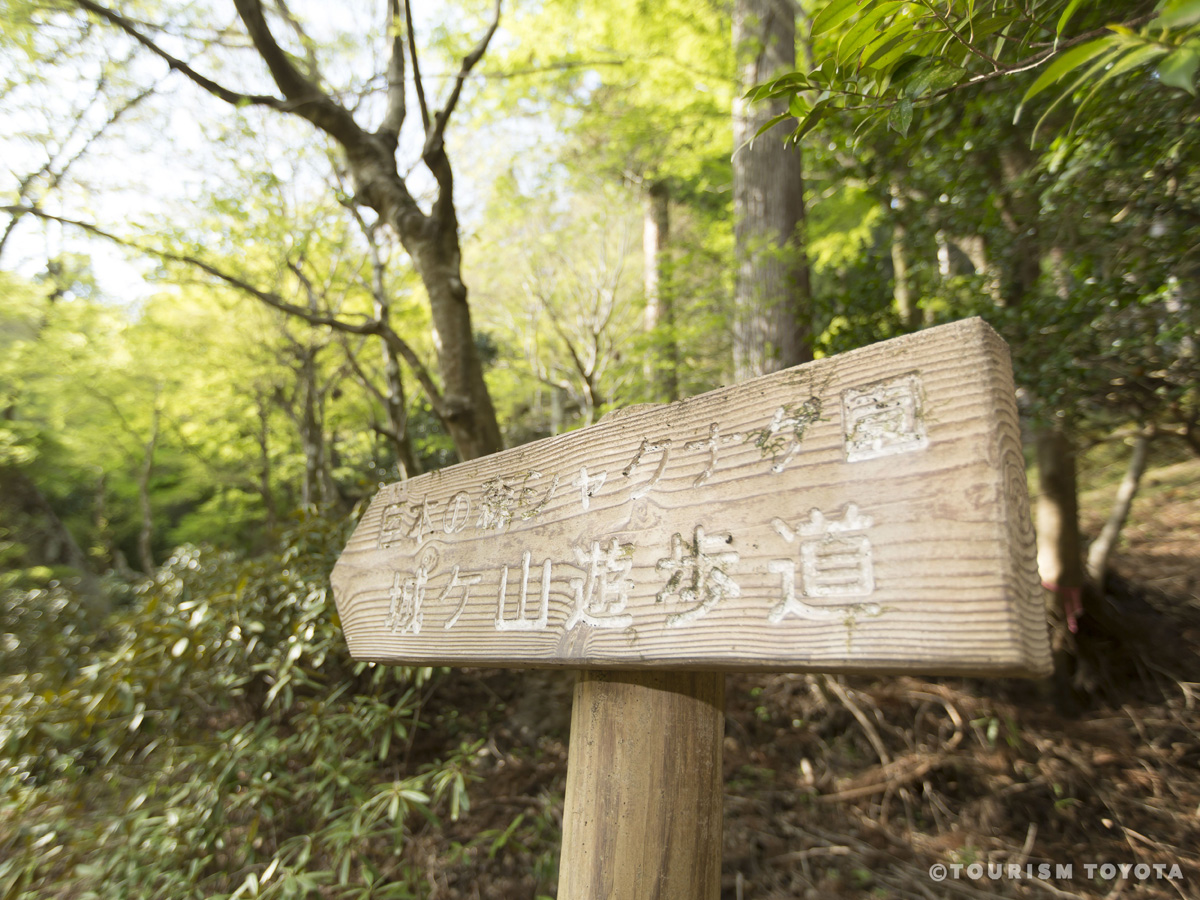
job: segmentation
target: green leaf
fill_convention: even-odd
[[[1060,80],[1068,73],[1089,62],[1101,53],[1110,52],[1116,49],[1114,37],[1106,36],[1090,42],[1074,47],[1058,56],[1030,87],[1021,100],[1018,109],[1018,116],[1021,107],[1052,84]]]
[[[1159,16],[1150,22],[1150,27],[1173,28],[1182,28],[1191,26],[1200,22],[1200,0],[1169,0],[1164,4]]]
[[[791,143],[796,144],[814,128],[820,121],[826,109],[830,103],[830,99],[826,98],[816,103],[809,112],[793,133],[790,138]]]
[[[869,45],[863,52],[861,59],[861,67],[882,70],[886,69],[886,63],[879,62],[885,57],[889,57],[895,49],[906,46],[910,42],[920,36],[908,28],[903,26],[908,23],[903,23],[901,28],[891,27]]]
[[[811,34],[815,36],[830,30],[848,19],[860,10],[857,0],[833,0],[814,17],[812,24]]]
[[[1058,21],[1056,33],[1060,38],[1071,18],[1077,9],[1084,0],[1071,0]]]
[[[756,132],[751,142],[781,122],[794,116],[791,112],[787,112],[774,116],[765,122]]]
[[[1183,47],[1169,54],[1159,65],[1158,70],[1160,81],[1165,85],[1179,88],[1196,97],[1195,75],[1200,62],[1200,50],[1188,47]]]
[[[1078,107],[1070,125],[1073,130],[1076,121],[1103,85],[1131,70],[1151,61],[1168,52],[1167,48],[1154,44],[1145,44],[1128,52],[1122,51],[1124,55],[1119,59],[1114,59],[1113,63],[1098,80]]]
[[[903,136],[907,135],[913,116],[913,105],[910,99],[902,98],[892,107],[888,117],[888,126]]]
[[[1094,76],[1113,60],[1126,51],[1114,38],[1107,51],[1101,54],[1082,75],[1078,76],[1072,84],[1057,97],[1045,111],[1036,123],[1030,140],[1036,140],[1036,136],[1046,118],[1050,115],[1057,106],[1070,96],[1082,85]],[[1017,122],[1023,109],[1023,105],[1018,105],[1013,122]]]
[[[875,28],[882,19],[893,13],[905,4],[898,2],[887,2],[881,3],[866,13],[848,30],[839,43],[836,58],[839,65],[843,65],[849,62],[857,52],[873,40],[876,34]]]

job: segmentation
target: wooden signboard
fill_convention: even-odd
[[[1011,675],[1046,675],[1050,665],[1008,351],[998,335],[975,318],[909,335],[664,406],[641,407],[611,415],[591,427],[384,487],[372,503],[331,576],[350,652],[358,659],[412,665],[556,666],[571,668],[953,673]]]

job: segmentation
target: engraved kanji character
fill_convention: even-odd
[[[516,615],[511,618],[505,618],[505,612],[508,578],[508,565],[504,566],[501,579],[495,623],[496,631],[526,631],[545,630],[548,623],[549,589],[552,563],[548,557],[544,562],[542,568],[540,600],[536,616],[528,617],[528,585],[531,556],[530,551],[524,551],[522,559],[522,578],[520,595]]]
[[[442,626],[447,631],[454,626],[465,609],[469,599],[470,589],[473,585],[477,585],[482,579],[482,574],[473,574],[460,576],[460,567],[455,565],[452,570],[450,581],[437,600],[439,605],[448,598],[455,589],[461,586],[463,590],[462,598],[459,605],[449,620]]]
[[[675,595],[690,608],[667,616],[667,626],[680,625],[694,620],[704,615],[725,597],[740,597],[740,588],[724,570],[738,562],[740,557],[737,552],[723,549],[733,542],[730,534],[706,535],[702,527],[697,525],[691,541],[686,542],[678,532],[672,536],[672,556],[657,561],[656,570],[672,573],[663,589],[656,594],[656,601],[661,602],[668,596]]]
[[[544,510],[559,482],[559,476],[555,475],[548,490],[540,501],[536,500],[538,491],[528,485],[530,480],[542,477],[540,472],[531,471],[520,477],[499,475],[484,483],[478,527],[500,531],[510,524],[515,517],[523,519],[534,518]]]
[[[400,542],[404,536],[404,520],[405,504],[400,502],[392,502],[385,507],[382,515],[380,532],[377,545],[381,549],[386,549]]]
[[[811,509],[808,521],[801,522],[795,531],[778,518],[771,520],[772,527],[789,543],[799,538],[799,550],[802,578],[802,595],[806,597],[840,597],[869,596],[875,588],[871,541],[865,533],[873,524],[871,517],[861,515],[856,504],[849,503],[840,519],[828,519],[818,508]],[[772,612],[772,621],[777,621],[790,612],[804,617],[805,606],[796,599],[793,587],[789,605],[788,576],[781,566],[773,566],[770,571],[780,571],[784,577],[784,600]]]
[[[575,607],[564,626],[567,631],[580,622],[594,627],[611,628],[626,628],[633,624],[633,615],[623,614],[633,583],[629,578],[633,560],[633,545],[620,545],[615,538],[603,549],[598,541],[592,541],[588,552],[576,547],[574,551],[577,563],[585,570],[585,576],[570,579],[570,583],[575,592]]]
[[[595,475],[589,476],[586,466],[581,466],[579,474],[571,485],[580,488],[582,506],[585,511],[589,509],[590,499],[604,484],[606,477],[606,470]]]
[[[669,458],[672,439],[666,438],[652,442],[647,439],[643,439],[631,463],[623,470],[622,474],[627,477],[632,476],[647,455],[653,453],[660,453],[659,462],[649,481],[645,484],[633,490],[630,495],[632,499],[639,499],[647,495],[661,479]]]
[[[847,461],[854,462],[923,449],[929,445],[922,406],[922,385],[918,373],[911,373],[895,379],[844,391],[842,395],[844,442]]]
[[[386,549],[406,541],[415,541],[419,547],[433,530],[430,514],[430,508],[437,503],[426,498],[420,501],[414,500],[407,503],[395,502],[388,505],[384,510],[378,544],[380,549]],[[408,515],[412,515],[411,524],[405,524]]]
[[[803,440],[808,427],[813,423],[820,420],[823,406],[821,399],[811,395],[805,402],[794,406],[782,406],[778,408],[769,424],[763,429],[751,435],[756,437],[755,444],[764,454],[770,453],[774,461],[770,471],[777,474],[783,470],[800,449]],[[783,456],[778,458],[782,450]]]
[[[685,450],[707,449],[709,453],[708,461],[705,467],[693,482],[693,486],[700,486],[711,477],[716,465],[718,454],[718,447],[720,439],[720,429],[718,424],[714,423],[710,425],[708,439],[687,442],[684,446]]]
[[[398,571],[394,574],[392,587],[389,594],[390,602],[385,626],[392,634],[419,634],[423,620],[423,605],[429,572],[422,564],[417,570],[416,574],[405,577]]]
[[[480,514],[476,526],[484,529],[493,528],[499,532],[511,522],[521,495],[518,483],[507,480],[504,476],[497,476],[485,482],[483,486],[483,495],[480,502]]]

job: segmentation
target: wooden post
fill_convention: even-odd
[[[343,631],[356,659],[404,664],[582,668],[573,715],[559,900],[715,900],[719,892],[723,670],[814,671],[1041,676],[1051,671],[1008,350],[987,324],[975,319],[923,331],[665,406],[627,410],[586,428],[381,488],[331,575]]]
[[[724,712],[724,674],[709,672],[632,672],[583,672],[575,689],[571,731],[558,892],[558,900],[715,900],[719,897],[722,826],[722,755]]]

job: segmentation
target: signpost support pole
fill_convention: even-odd
[[[558,891],[558,900],[717,900],[720,895],[723,795],[722,756],[724,716],[724,673],[642,670],[581,672],[574,694]]]

